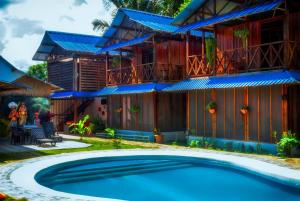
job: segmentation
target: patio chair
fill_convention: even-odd
[[[15,146],[16,143],[23,144],[24,142],[25,131],[24,130],[22,127],[16,126],[18,127],[11,127],[11,144],[14,144]]]
[[[62,142],[63,140],[64,139],[60,136],[59,135],[54,126],[53,122],[44,122],[42,125],[43,128],[46,136],[48,138],[54,139],[57,142]]]
[[[32,129],[32,133],[31,134],[34,141],[34,142],[40,146],[43,144],[50,143],[52,147],[56,145],[56,141],[55,140],[51,138],[47,138],[45,135],[44,130],[43,128],[34,128],[36,129]]]

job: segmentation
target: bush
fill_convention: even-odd
[[[292,154],[292,150],[298,146],[300,145],[300,142],[296,137],[295,133],[293,133],[290,131],[286,132],[283,132],[282,136],[280,140],[277,144],[278,154],[282,156],[291,156]]]
[[[190,147],[199,147],[199,141],[197,140],[191,140],[189,144]]]
[[[0,137],[6,138],[7,137],[10,135],[10,121],[7,120],[3,118],[1,118],[0,121]]]
[[[92,119],[92,124],[94,125],[93,130],[92,132],[95,133],[99,132],[103,132],[105,128],[105,124],[102,120],[101,118],[97,117]]]

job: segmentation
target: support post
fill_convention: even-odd
[[[190,33],[189,31],[186,35],[186,76],[190,75],[189,74],[189,53],[190,55],[189,51],[190,47],[189,49],[189,42],[190,44],[189,39]]]
[[[158,113],[157,108],[158,110],[157,101],[157,93],[155,92],[153,92],[153,106],[154,114],[153,112],[154,116],[154,128],[158,129],[158,128],[157,125],[158,127],[157,120],[157,111]]]
[[[153,70],[153,75],[154,81],[158,81],[157,78],[158,80],[157,73],[157,69],[158,65],[157,64],[156,52],[156,48],[155,39],[153,35],[152,39],[153,51],[153,68],[152,66]]]
[[[109,52],[106,52],[106,60],[105,58],[106,64],[106,68],[105,77],[106,81],[106,85],[107,87],[109,83],[108,76],[109,62]]]
[[[77,99],[73,99],[73,108],[74,106],[73,111],[73,121],[76,123],[78,120],[78,100]]]

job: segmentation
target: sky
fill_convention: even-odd
[[[96,18],[111,21],[111,12],[104,7],[101,0],[0,0],[0,55],[2,56],[20,70],[26,71],[29,66],[41,62],[33,61],[32,58],[40,43],[44,34],[45,30],[58,31],[93,35],[101,35],[101,32],[94,32],[91,22]]]

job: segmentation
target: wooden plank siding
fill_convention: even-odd
[[[103,59],[89,58],[80,58],[79,61],[79,80],[80,78],[79,85],[79,90],[82,91],[88,91],[99,90],[99,88],[106,86],[106,78],[105,73],[106,63],[104,57]]]
[[[48,68],[47,66],[48,72],[48,82],[56,85],[66,90],[74,90],[74,85],[73,81],[74,77],[74,64],[73,60],[69,61],[65,61],[48,62]]]
[[[189,105],[188,117],[190,122],[190,129],[195,130],[195,134],[199,136],[213,137],[214,129],[216,129],[216,137],[221,138],[237,140],[242,140],[257,141],[273,143],[274,141],[272,134],[275,130],[279,135],[283,130],[281,125],[283,121],[281,108],[283,100],[282,99],[282,90],[281,86],[271,86],[269,87],[254,87],[230,89],[216,89],[214,93],[213,90],[206,90],[190,91],[187,105]],[[210,114],[206,109],[206,105],[212,100],[216,101],[217,105],[217,110],[216,114]],[[243,105],[249,105],[250,109],[247,115],[243,115],[239,112]],[[295,90],[293,97],[295,105],[296,102],[296,91]],[[217,117],[214,119],[213,115]]]

